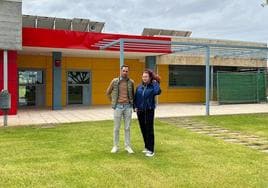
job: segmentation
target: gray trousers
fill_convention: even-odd
[[[126,104],[122,105],[123,104],[117,104],[115,109],[114,110],[114,146],[120,147],[119,146],[119,137],[121,122],[122,116],[123,118],[124,123],[125,139],[125,147],[131,146],[130,143],[130,130],[132,115],[132,107],[130,104]]]

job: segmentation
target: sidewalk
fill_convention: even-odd
[[[17,115],[8,117],[8,125],[11,126],[22,125],[45,124],[64,123],[79,122],[88,121],[109,120],[113,120],[113,111],[110,106],[79,107],[72,106],[74,107],[67,107],[62,110],[53,111],[50,109],[20,109]],[[157,106],[156,113],[156,117],[169,117],[192,116],[200,116],[205,115],[205,105],[201,104],[161,104]],[[268,103],[264,104],[250,104],[228,105],[212,105],[210,111],[211,115],[234,114],[257,113],[268,113]],[[3,126],[3,116],[0,116],[0,126]],[[133,113],[133,119],[137,118],[135,113]]]

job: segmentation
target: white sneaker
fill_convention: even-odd
[[[144,151],[143,149],[142,153],[146,153],[150,151],[146,148],[144,148]]]
[[[147,157],[153,157],[155,153],[150,151],[149,151],[144,155]]]
[[[116,146],[114,146],[111,151],[111,153],[115,153],[119,151],[119,148]]]
[[[133,154],[134,152],[131,147],[127,146],[125,149],[129,154]]]

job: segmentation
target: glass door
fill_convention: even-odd
[[[83,87],[79,85],[77,86],[69,85],[68,88],[68,95],[69,93],[68,97],[69,101],[68,99],[68,104],[82,104],[83,102]]]
[[[68,104],[82,104],[86,105],[90,103],[90,86],[89,88],[90,82],[90,73],[88,72],[74,71],[70,71],[67,73],[68,75],[67,92]]]
[[[44,104],[44,90],[43,75],[43,71],[27,70],[19,70],[18,74],[19,74],[19,100],[19,106],[43,106]]]
[[[35,94],[35,89],[36,89],[34,85],[20,85],[19,88],[19,105],[22,106],[35,106],[36,95]]]

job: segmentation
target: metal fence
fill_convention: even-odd
[[[220,72],[214,73],[213,96],[214,101],[215,99],[221,104],[227,104],[248,103],[254,103],[267,102],[268,90],[268,77],[266,71],[262,71],[234,72],[222,72],[218,71]]]

